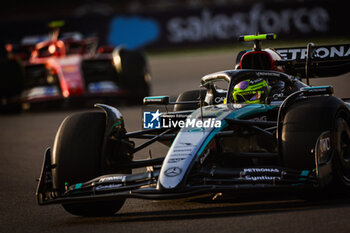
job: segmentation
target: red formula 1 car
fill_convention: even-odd
[[[58,39],[52,38],[48,40],[37,43],[31,53],[29,60],[25,62],[25,87],[21,98],[23,105],[28,107],[32,104],[52,101],[61,103],[70,100],[83,97],[102,98],[105,100],[121,100],[136,103],[149,93],[150,76],[146,58],[142,52],[138,51],[131,51],[121,48],[101,47],[97,50],[97,38],[93,37],[89,38],[82,38],[80,34],[76,33],[65,34]]]

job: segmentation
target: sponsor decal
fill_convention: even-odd
[[[328,90],[325,88],[320,88],[318,89],[309,89],[306,91],[311,92],[325,92]]]
[[[232,107],[236,109],[239,109],[243,107],[243,105],[241,104],[234,104],[236,103],[232,104]]]
[[[262,31],[267,32],[284,33],[288,34],[293,33],[301,33],[324,32],[329,30],[329,25],[330,17],[327,9],[320,6],[305,7],[301,6],[296,8],[276,9],[258,3],[253,5],[248,11],[241,11],[230,13],[213,12],[209,9],[205,8],[198,14],[189,15],[188,17],[173,17],[167,22],[168,40],[173,43],[193,42],[197,42],[205,40],[215,40],[213,39],[226,40],[234,38],[240,35]]]
[[[38,97],[49,96],[54,96],[59,95],[59,91],[57,87],[53,86],[43,86],[41,87],[35,87],[30,89],[23,92],[22,96],[29,99]]]
[[[328,58],[331,59],[342,58],[349,57],[350,55],[350,45],[336,45],[332,46],[327,46],[315,47],[314,51],[313,52],[313,58],[317,58],[324,59]],[[291,48],[289,49],[278,49],[277,51],[280,55],[282,59],[304,60],[306,59],[307,49],[305,48]]]
[[[172,154],[173,156],[186,157],[188,156],[192,153],[181,153],[183,154],[179,153],[174,153]]]
[[[63,72],[70,73],[78,72],[79,71],[79,67],[75,65],[67,65],[62,67]]]
[[[129,17],[125,16],[118,16],[113,18],[110,24],[110,32],[108,36],[108,40],[109,44],[116,46],[123,45],[129,49],[136,49],[146,45],[153,42],[153,41],[157,40],[160,35],[160,26],[158,22],[152,19],[137,16],[133,17],[133,16]]]
[[[122,186],[122,184],[111,184],[107,185],[100,185],[96,187],[96,191],[108,189],[118,188]]]
[[[276,173],[280,173],[280,170],[276,168],[244,168],[243,171],[243,173],[261,173],[265,172]]]
[[[226,97],[216,97],[214,100],[215,103],[218,104],[223,103]]]
[[[205,160],[208,156],[210,153],[210,149],[207,149],[207,150],[200,159],[199,162],[200,160],[200,164],[203,164]]]
[[[249,81],[249,85],[253,85],[261,82],[265,79],[259,78],[255,79]],[[262,76],[259,74],[263,72],[257,72],[258,76]],[[245,86],[244,90],[246,88]]]
[[[277,180],[281,180],[281,178],[280,177],[268,176],[248,176],[244,177],[245,180],[260,181],[266,181]]]
[[[179,144],[182,144],[186,146],[193,146],[195,145],[191,145],[193,144],[189,142],[179,142]]]
[[[173,150],[174,154],[176,152],[187,152],[185,151],[190,152],[193,150],[191,149],[175,149]]]
[[[321,153],[326,152],[330,150],[331,146],[330,138],[328,137],[320,139],[320,151]]]
[[[164,173],[165,176],[170,177],[174,177],[180,175],[182,173],[182,169],[177,167],[170,167],[172,168],[168,168]]]
[[[126,180],[126,176],[111,176],[107,177],[104,177],[99,180],[100,183],[105,182],[125,182]]]
[[[168,160],[168,163],[176,163],[184,160],[187,158],[172,158]]]
[[[330,157],[332,152],[330,135],[330,131],[324,131],[319,137],[315,147],[316,151],[316,156],[318,164],[322,164],[328,161]]]
[[[275,101],[276,100],[280,98],[284,97],[284,94],[282,93],[276,93],[275,94],[274,93],[272,97]],[[284,90],[281,91],[284,92]]]
[[[259,116],[261,117],[256,117],[249,120],[256,121],[262,121],[266,122],[267,120],[267,116]]]
[[[119,88],[114,82],[110,81],[100,81],[102,82],[97,82],[89,83],[88,86],[88,90],[93,93],[103,92],[107,92],[114,91],[118,90]]]
[[[258,77],[263,76],[271,76],[280,77],[280,74],[279,73],[267,72],[256,72],[256,74]],[[262,80],[258,81],[260,82]],[[258,80],[259,80],[259,79],[255,79]]]

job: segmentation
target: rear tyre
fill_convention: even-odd
[[[0,114],[19,114],[22,110],[22,106],[20,100],[22,90],[23,92],[24,80],[23,66],[20,61],[14,60],[6,60],[8,59],[0,61],[0,71],[1,75],[0,84]]]
[[[198,89],[200,90],[192,90],[181,93],[178,97],[176,101],[176,102],[195,101],[199,101],[200,99],[204,100],[207,90],[203,89]],[[175,104],[174,107],[174,111],[195,110],[194,109],[200,108],[200,104],[199,103],[196,103],[192,104]]]
[[[126,87],[134,92],[133,98],[127,98],[127,102],[134,104],[142,104],[144,96],[149,96],[150,92],[150,76],[148,64],[146,56],[142,51],[137,50],[131,51],[132,50],[121,49],[120,52],[122,70],[120,74],[121,74],[121,78],[122,82]]]
[[[71,115],[66,118],[61,125],[57,133],[53,147],[52,162],[55,166],[53,169],[53,183],[54,187],[60,194],[64,193],[66,184],[70,185],[88,181],[101,175],[100,169],[102,160],[101,155],[105,129],[106,119],[104,112],[85,112]],[[120,209],[124,203],[125,199],[120,200],[91,203],[67,204],[63,204],[64,209],[73,215],[88,216],[99,216],[112,215]]]

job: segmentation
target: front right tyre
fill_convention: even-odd
[[[340,184],[346,187],[350,187],[350,128],[349,126],[350,118],[346,111],[342,110],[337,115],[333,132],[335,153],[334,162],[337,177]]]
[[[287,167],[302,170],[313,170],[315,167],[315,156],[314,152],[316,143],[320,135],[325,132],[330,132],[330,149],[333,154],[332,160],[333,166],[333,170],[331,180],[329,184],[330,187],[336,187],[342,189],[347,186],[350,186],[350,129],[349,125],[350,121],[350,112],[346,105],[339,98],[332,96],[319,96],[315,97],[310,97],[306,99],[300,99],[290,106],[283,120],[281,135],[281,159],[284,166]]]

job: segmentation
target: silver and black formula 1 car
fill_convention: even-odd
[[[300,81],[300,77],[308,79],[316,75],[322,76],[349,71],[349,45],[340,45],[316,47],[309,44],[307,48],[273,49],[262,49],[260,44],[262,39],[274,39],[274,34],[261,35],[241,37],[245,41],[255,41],[255,49],[239,54],[237,67],[233,70],[222,71],[204,76],[201,80],[202,90],[190,91],[180,94],[175,102],[170,102],[168,96],[145,97],[144,104],[174,105],[173,112],[144,112],[144,129],[133,132],[126,132],[122,115],[116,108],[101,104],[94,105],[103,111],[77,113],[69,116],[65,119],[58,130],[52,150],[48,148],[45,155],[36,195],[39,205],[55,204],[60,203],[71,214],[84,216],[109,215],[113,214],[121,208],[126,198],[161,199],[173,199],[226,192],[235,193],[269,190],[276,191],[289,189],[322,190],[335,186],[343,188],[350,185],[350,104],[334,95],[332,86],[310,86]],[[262,79],[272,87],[263,103],[251,103],[241,102],[233,96],[236,85],[245,80],[255,83]],[[133,160],[133,154],[155,142],[160,142],[170,146],[166,156],[142,160]],[[227,82],[227,88],[220,89],[215,83],[219,81]],[[148,168],[144,173],[131,173],[135,168]],[[134,138],[147,140],[142,144],[135,146]]]

